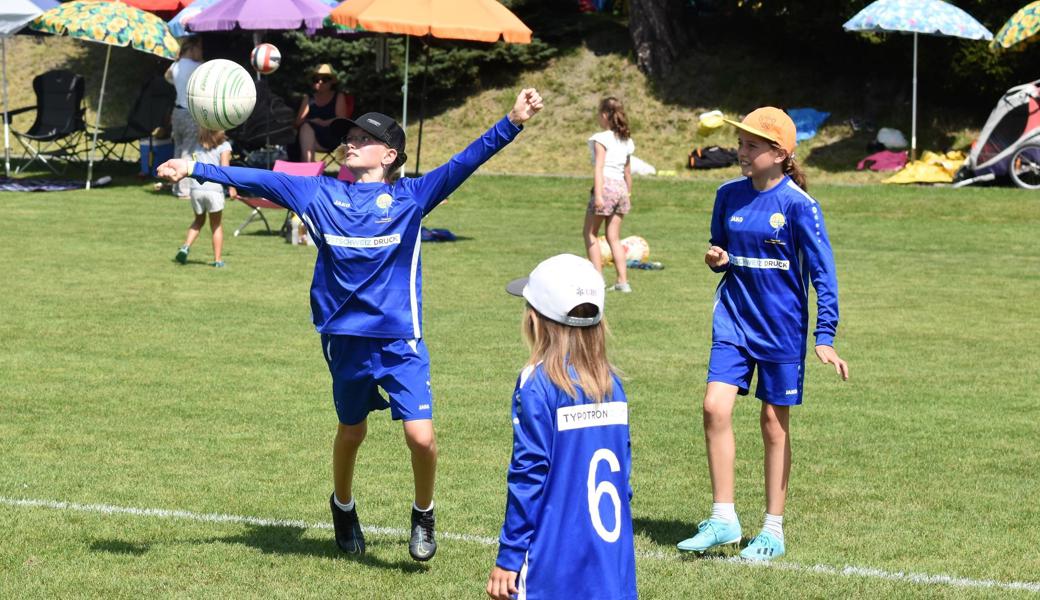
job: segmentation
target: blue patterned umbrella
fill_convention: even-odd
[[[916,153],[917,73],[917,60],[918,34],[958,37],[974,40],[991,40],[993,36],[984,26],[963,10],[940,0],[877,0],[860,11],[843,25],[845,31],[891,32],[910,33],[914,34],[912,124],[911,141],[911,159]]]

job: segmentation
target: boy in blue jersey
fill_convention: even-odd
[[[754,370],[759,371],[755,395],[762,402],[760,421],[765,450],[766,512],[762,530],[740,554],[748,560],[772,560],[786,553],[782,524],[791,462],[789,406],[801,404],[808,319],[809,282],[816,291],[818,303],[815,351],[821,362],[833,365],[841,378],[848,379],[848,365],[834,352],[833,341],[838,323],[838,296],[833,256],[820,207],[806,192],[805,177],[794,161],[796,130],[791,118],[778,108],[764,107],[751,112],[742,122],[727,121],[739,128],[738,158],[744,177],[724,183],[718,190],[711,222],[711,242],[704,260],[713,271],[724,273],[716,293],[713,320],[713,337],[703,409],[704,426],[714,502],[711,517],[699,524],[696,535],[678,544],[679,550],[701,552],[718,545],[740,542],[742,531],[734,507],[735,442],[732,427],[732,412],[737,395],[747,395]]]
[[[604,279],[589,260],[564,253],[541,262],[528,278],[512,281],[506,290],[527,300],[522,329],[531,350],[530,360],[521,373],[513,395],[512,412],[514,443],[509,471],[506,509],[497,559],[485,588],[491,599],[506,600],[516,595],[530,600],[561,598],[631,599],[637,597],[630,499],[631,453],[626,395],[605,351],[606,325],[603,319]]]
[[[509,114],[447,163],[419,178],[401,178],[389,184],[392,175],[406,161],[404,131],[388,116],[370,112],[353,121],[346,121],[343,165],[356,177],[354,184],[328,177],[302,177],[256,169],[212,166],[183,160],[170,160],[159,167],[158,174],[174,182],[187,176],[228,185],[269,199],[298,214],[306,225],[318,251],[310,295],[312,316],[333,381],[333,398],[339,422],[333,446],[334,491],[330,498],[337,545],[346,553],[362,554],[366,550],[352,489],[357,452],[366,434],[368,412],[390,407],[393,420],[402,420],[412,466],[415,490],[409,551],[414,560],[427,561],[435,554],[433,498],[437,455],[433,427],[429,356],[422,338],[420,236],[421,220],[481,165],[520,133],[523,124],[542,108],[542,99],[535,89],[522,89]],[[389,397],[388,403],[379,392],[380,387]]]

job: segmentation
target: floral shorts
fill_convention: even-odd
[[[594,189],[590,191],[590,197],[587,212],[602,216],[610,216],[615,214],[624,215],[630,211],[631,206],[629,193],[627,185],[625,181],[616,179],[604,178],[602,195],[603,205],[600,209],[595,209],[595,204]]]

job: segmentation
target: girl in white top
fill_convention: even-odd
[[[588,141],[594,169],[594,183],[590,196],[583,230],[588,258],[602,272],[602,259],[598,238],[601,225],[606,222],[605,234],[617,273],[617,283],[607,289],[630,293],[631,287],[627,280],[626,256],[620,240],[620,231],[623,218],[630,211],[631,181],[630,159],[635,149],[622,104],[616,97],[607,97],[601,101],[597,114],[598,122],[604,130],[590,137]]]
[[[214,262],[210,265],[220,268],[225,266],[222,257],[223,229],[222,224],[222,213],[225,202],[224,189],[222,185],[212,182],[201,183],[191,178],[183,178],[188,182],[191,202],[195,217],[187,232],[186,240],[175,257],[176,261],[182,264],[186,263],[191,246],[197,238],[209,214],[214,255]],[[195,162],[229,167],[232,150],[224,131],[200,128],[198,138],[189,149],[189,154]],[[228,187],[228,193],[233,198],[237,197],[237,192],[234,187]]]

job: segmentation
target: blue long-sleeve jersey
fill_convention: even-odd
[[[817,345],[833,345],[839,317],[837,281],[833,256],[821,208],[816,201],[786,176],[777,185],[763,192],[755,191],[750,178],[738,178],[725,183],[718,188],[711,223],[711,244],[727,250],[730,263],[719,270],[725,273],[717,289],[713,318],[713,342],[729,342],[746,349],[753,358],[769,362],[789,363],[804,361],[808,324],[809,281],[814,286],[818,298],[817,325],[814,333]]]
[[[479,138],[443,165],[419,178],[400,178],[394,183],[348,183],[329,177],[301,177],[263,170],[237,167],[219,167],[196,163],[189,175],[200,181],[210,181],[233,186],[246,193],[265,197],[299,215],[306,225],[318,251],[310,294],[313,321],[319,333],[384,338],[410,339],[422,337],[422,310],[420,244],[421,220],[482,164],[517,136],[521,129],[503,118]]]
[[[612,395],[599,405],[587,399],[578,387],[578,399],[573,399],[551,381],[541,365],[523,370],[514,391],[512,414],[514,435],[513,451],[509,469],[506,509],[496,564],[505,569],[521,573],[521,583],[529,600],[556,598],[628,599],[637,597],[630,497],[631,455],[627,403],[620,381],[614,376]]]

